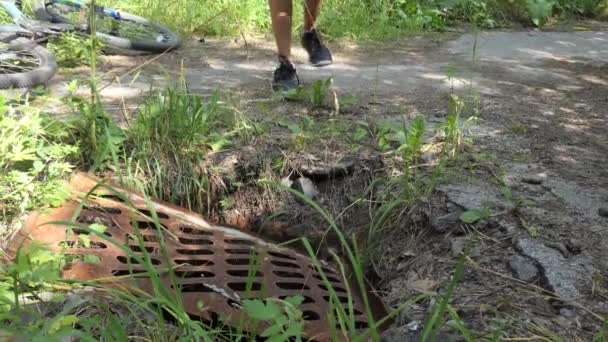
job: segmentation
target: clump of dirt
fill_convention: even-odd
[[[303,153],[291,152],[286,156],[284,165],[273,168],[272,161],[285,156],[281,150],[268,146],[264,148],[245,148],[210,157],[210,164],[222,167],[220,180],[216,182],[225,185],[222,195],[230,204],[221,209],[213,216],[214,220],[281,242],[306,237],[317,247],[323,241],[329,246],[335,246],[338,242],[333,234],[326,235],[331,225],[321,213],[310,205],[312,201],[328,212],[340,227],[344,227],[346,234],[358,233],[369,225],[369,208],[352,204],[358,199],[365,199],[368,195],[369,184],[382,167],[383,163],[380,156],[369,153],[347,153],[336,151],[325,153]],[[265,178],[269,183],[251,182]],[[300,193],[302,197],[296,195],[286,189]]]

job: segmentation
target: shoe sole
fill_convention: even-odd
[[[321,67],[329,65],[333,63],[333,61],[331,60],[324,60],[316,63],[312,63],[312,66],[317,67]]]

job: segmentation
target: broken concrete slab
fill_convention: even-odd
[[[509,261],[509,265],[513,273],[514,277],[525,282],[530,283],[534,282],[540,275],[539,271],[536,265],[530,260],[520,255],[514,255]]]
[[[549,290],[565,300],[573,300],[582,296],[577,287],[584,284],[588,285],[591,281],[591,276],[595,270],[590,261],[583,255],[570,259],[566,259],[561,252],[549,247],[545,246],[542,241],[525,238],[520,238],[516,243],[517,250],[523,255],[535,261],[539,266],[543,277]]]
[[[497,192],[493,188],[488,185],[482,184],[477,185],[475,184],[449,184],[447,185],[442,185],[437,187],[438,191],[445,193],[449,201],[461,207],[466,210],[486,208],[496,208],[504,201],[501,201]]]
[[[558,177],[552,177],[543,183],[550,188],[552,193],[559,198],[572,210],[590,219],[596,218],[601,208],[602,199],[608,196],[608,191],[600,188],[594,188],[581,186],[575,183],[576,182],[567,181]]]

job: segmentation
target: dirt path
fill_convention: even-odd
[[[355,96],[357,102],[344,116],[353,122],[365,118],[392,119],[424,112],[428,122],[441,122],[446,113],[448,93],[453,92],[467,98],[479,98],[479,104],[473,112],[480,120],[471,133],[474,140],[467,174],[450,178],[436,189],[439,203],[430,202],[425,233],[416,235],[417,243],[412,244],[410,232],[396,232],[391,241],[385,242],[377,284],[389,304],[395,305],[420,289],[442,292],[454,269],[454,249],[461,239],[472,240],[476,249],[475,266],[466,272],[453,303],[465,322],[481,329],[490,329],[498,324],[511,324],[511,336],[529,336],[545,328],[569,339],[586,340],[598,331],[598,321],[587,312],[608,315],[608,262],[608,75],[608,32],[533,32],[485,32],[477,37],[420,36],[397,42],[364,46],[334,43],[335,65],[320,69],[309,67],[300,48],[295,53],[301,81],[307,82],[332,76],[340,97]],[[161,57],[144,68],[142,73],[134,73],[103,90],[102,95],[118,109],[123,99],[132,104],[152,87],[161,86],[183,72],[191,92],[208,96],[216,88],[235,96],[245,112],[258,117],[263,116],[256,104],[272,99],[269,80],[274,64],[273,45],[267,41],[249,41],[246,49],[242,41],[189,42],[182,50]],[[518,209],[475,230],[477,234],[457,229],[437,230],[438,218],[459,215],[463,210],[489,208],[497,212],[512,209],[516,201]],[[398,320],[393,341],[416,340],[422,318],[428,311],[428,304],[412,305]],[[151,57],[113,57],[106,58],[104,69],[111,75],[121,75]],[[271,120],[301,116],[306,110],[297,105],[281,104],[271,108]],[[308,146],[307,153],[324,154],[332,142]],[[70,77],[54,79],[53,94],[63,94],[61,83]],[[560,299],[550,299],[542,289],[555,293]],[[333,155],[350,152],[342,146]],[[513,195],[504,197],[505,188]]]

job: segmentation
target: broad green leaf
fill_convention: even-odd
[[[301,322],[292,322],[284,333],[284,335],[289,337],[294,336],[299,336],[302,334],[303,328],[303,323]]]
[[[554,2],[549,0],[527,0],[527,6],[528,14],[532,21],[537,27],[541,27],[545,24],[547,20],[552,14]]]
[[[281,334],[282,335],[276,335],[271,337],[266,340],[266,342],[282,342],[286,341],[285,335]]]
[[[484,217],[484,215],[483,211],[477,209],[473,209],[463,213],[460,217],[460,220],[465,223],[470,224],[474,223],[478,221]]]
[[[259,320],[264,321],[271,320],[281,314],[280,309],[275,303],[269,302],[266,306],[262,300],[256,300],[243,300],[243,306],[248,315],[253,318]]]
[[[67,315],[65,316],[56,318],[52,324],[51,325],[49,329],[51,333],[54,333],[60,330],[61,328],[73,325],[75,323],[78,321],[78,317],[74,315]]]
[[[299,295],[294,295],[296,296],[291,296],[284,299],[284,301],[296,307],[298,307],[303,303],[305,299],[303,296]]]
[[[89,229],[90,229],[100,234],[102,234],[106,231],[107,227],[106,226],[102,224],[95,223],[89,225]]]
[[[79,234],[78,236],[80,241],[82,242],[84,247],[86,248],[90,248],[90,236],[87,234]]]
[[[269,337],[274,336],[282,332],[283,328],[283,326],[279,324],[274,324],[262,332],[261,335],[263,337]]]
[[[101,261],[99,257],[95,255],[86,255],[83,257],[83,261],[86,263],[99,264]]]

